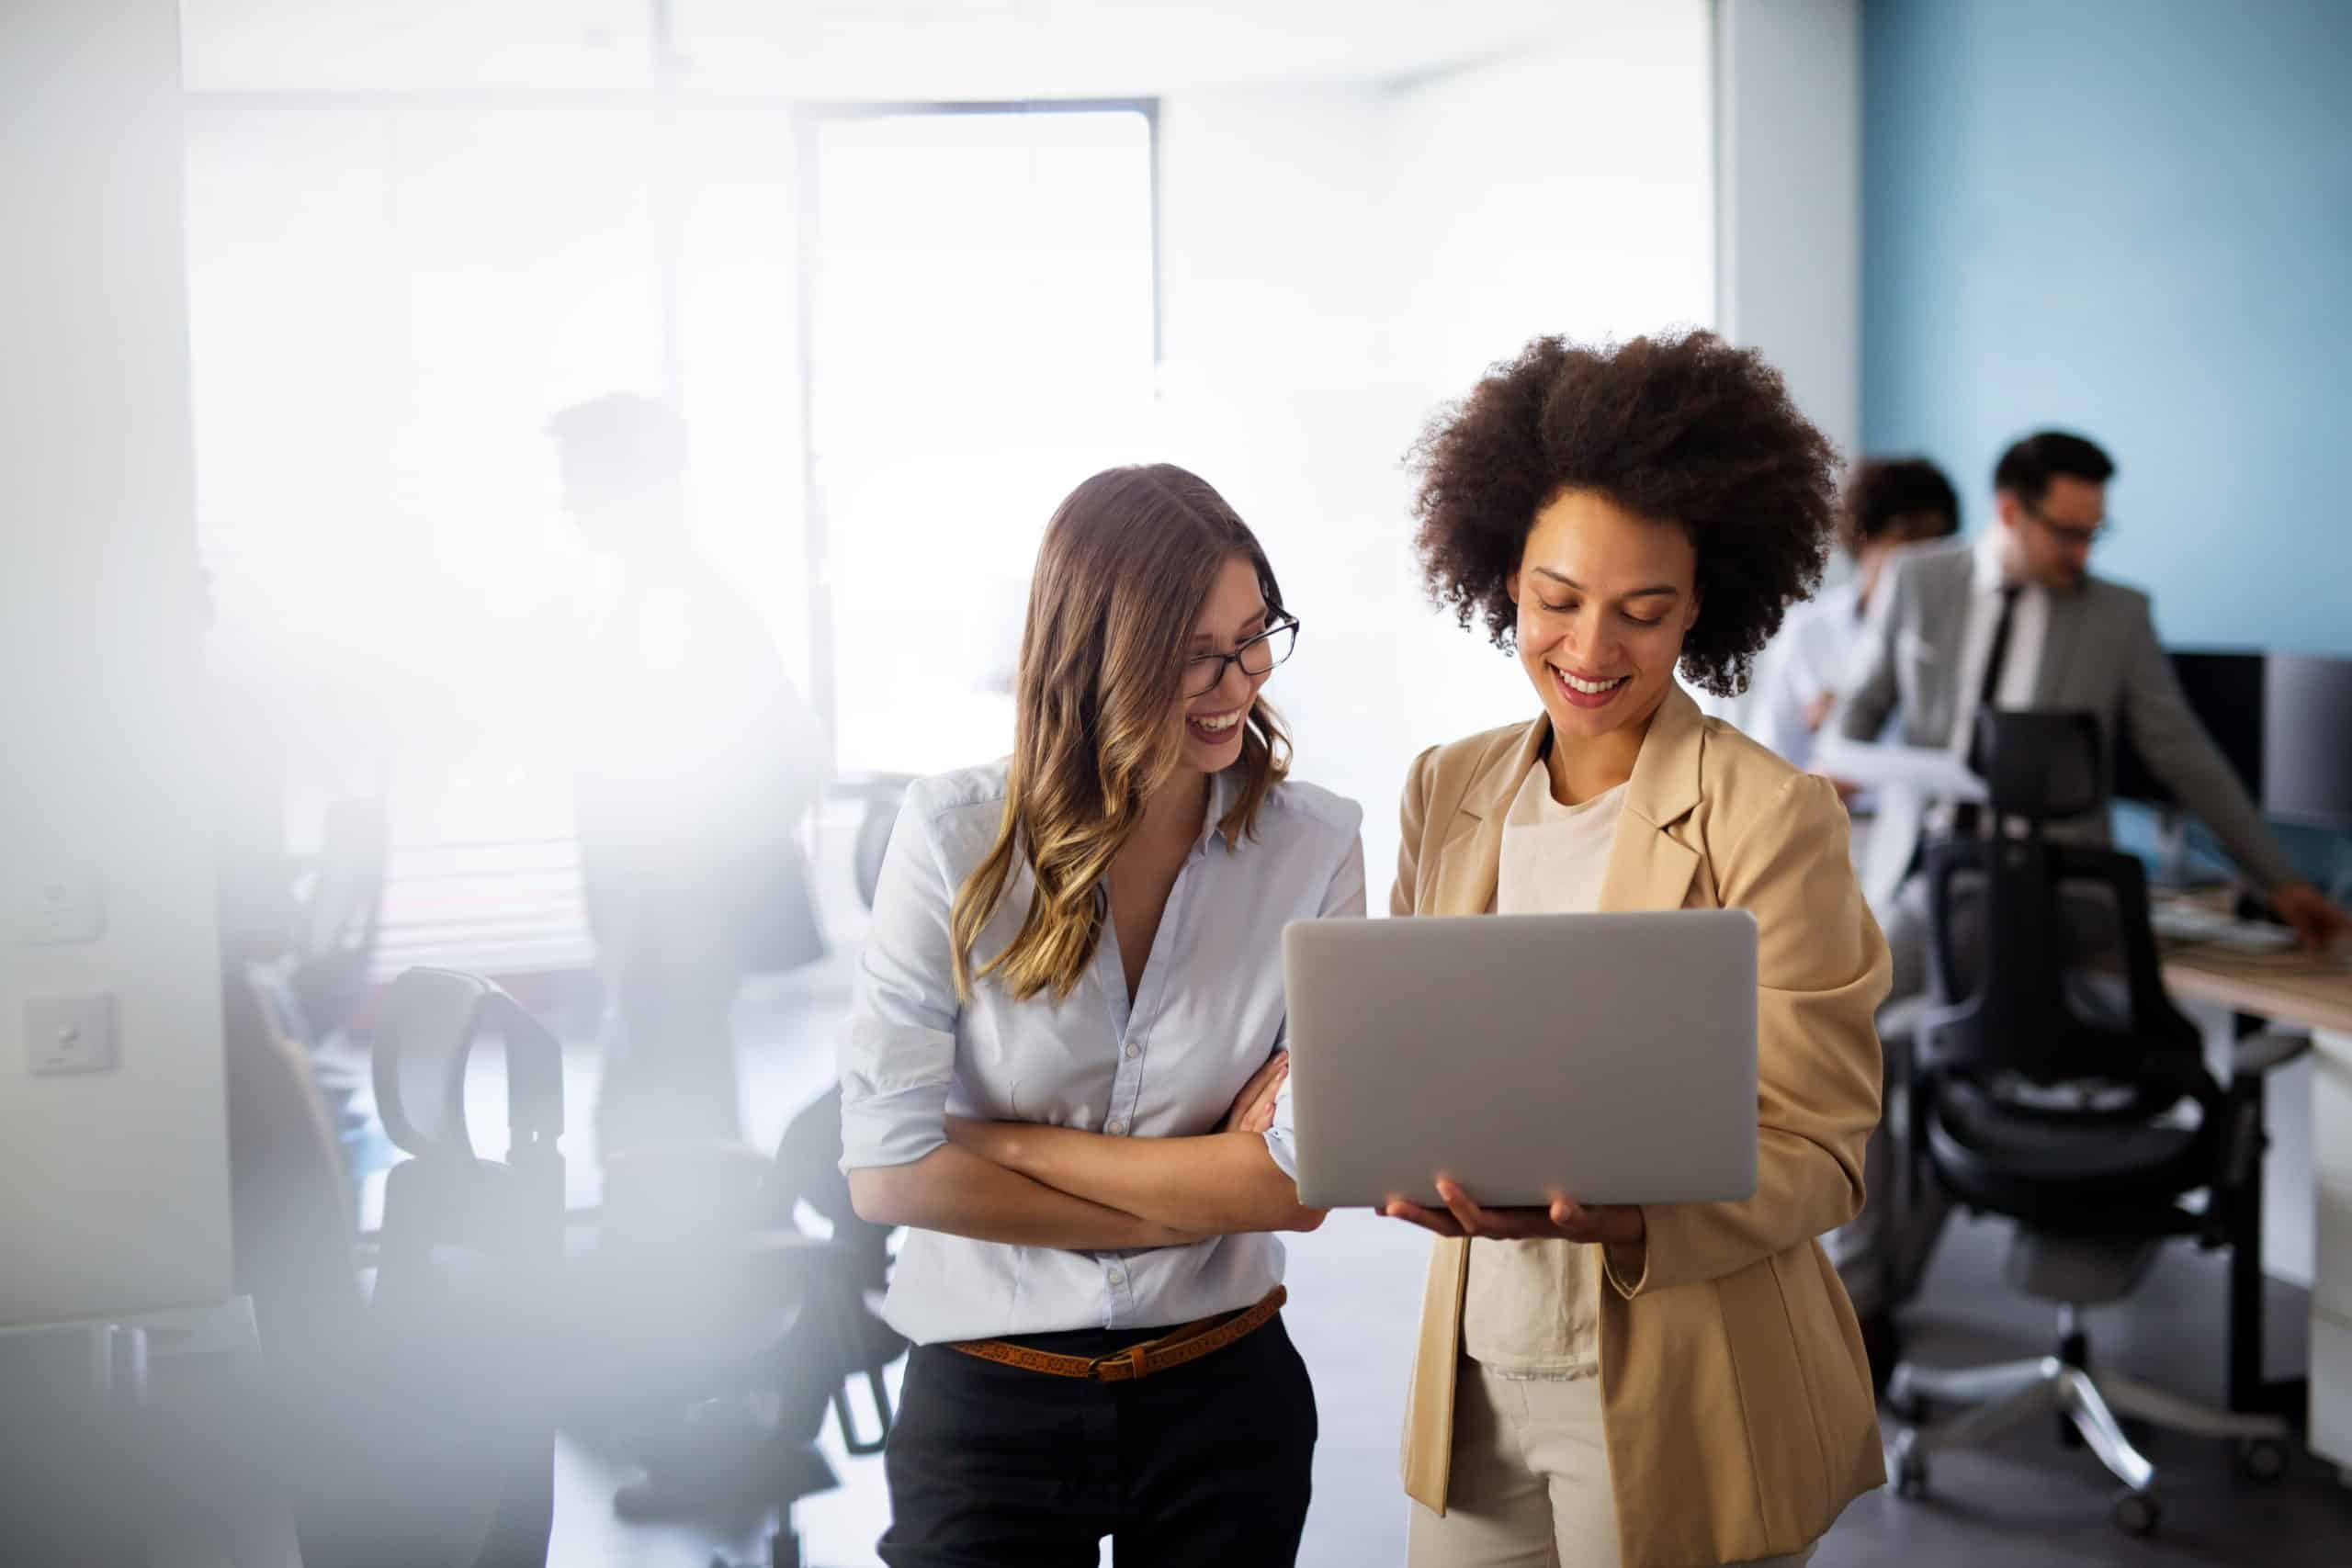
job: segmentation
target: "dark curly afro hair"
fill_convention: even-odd
[[[1419,472],[1417,549],[1430,592],[1466,626],[1481,616],[1498,648],[1511,649],[1517,609],[1507,590],[1537,512],[1565,490],[1590,490],[1639,516],[1682,525],[1694,546],[1702,610],[1685,642],[1679,665],[1686,678],[1716,695],[1734,695],[1745,687],[1753,659],[1781,625],[1785,610],[1817,589],[1837,525],[1834,447],[1792,405],[1781,376],[1752,351],[1735,348],[1710,332],[1691,331],[1588,348],[1554,336],[1537,339],[1432,421],[1408,459]]]

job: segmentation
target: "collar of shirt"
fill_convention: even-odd
[[[1201,831],[1194,845],[1193,854],[1197,856],[1206,852],[1212,838],[1220,835],[1225,817],[1238,798],[1242,786],[1240,773],[1243,764],[1238,761],[1230,767],[1211,775],[1208,802]],[[1227,848],[1234,847],[1232,840],[1227,838]]]
[[[1974,542],[1973,552],[1972,588],[1979,594],[1994,592],[2009,584],[2003,566],[1998,529],[2000,525],[1996,524],[1986,528]]]

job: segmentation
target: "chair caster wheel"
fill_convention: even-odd
[[[1893,1474],[1895,1493],[1900,1498],[1922,1499],[1927,1495],[1929,1477],[1927,1457],[1917,1449],[1916,1432],[1905,1430],[1898,1434],[1891,1446],[1888,1467]]]
[[[2290,1466],[2290,1458],[2285,1445],[2274,1439],[2259,1438],[2239,1444],[2237,1458],[2239,1470],[2245,1478],[2259,1484],[2274,1484],[2284,1477]]]
[[[2127,1491],[2118,1496],[2112,1507],[2112,1518],[2117,1528],[2132,1536],[2143,1538],[2154,1534],[2161,1518],[2161,1508],[2156,1497],[2152,1493]]]

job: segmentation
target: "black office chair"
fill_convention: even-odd
[[[231,976],[227,1021],[232,1187],[240,1285],[251,1293],[271,1390],[276,1470],[286,1478],[303,1559],[314,1568],[545,1568],[551,1524],[555,1343],[546,1325],[548,1285],[560,1267],[563,1233],[560,1062],[556,1042],[503,992],[479,977],[448,971],[410,970],[388,989],[375,1032],[374,1088],[391,1139],[406,1156],[388,1173],[382,1232],[355,1236],[334,1140],[301,1043],[288,1037],[252,974]],[[465,1067],[481,1036],[492,1030],[503,1039],[511,1143],[503,1162],[476,1154],[464,1112]]]
[[[2016,1220],[2006,1271],[2013,1287],[2058,1306],[2059,1344],[2053,1356],[1956,1371],[1899,1364],[1887,1389],[1890,1408],[1916,1422],[1936,1404],[1966,1407],[1946,1425],[1905,1427],[1893,1442],[1888,1466],[1905,1495],[1925,1491],[1931,1452],[1972,1444],[2051,1411],[2123,1484],[2113,1516],[2125,1531],[2146,1535],[2159,1521],[2154,1469],[2125,1436],[2115,1412],[2182,1432],[2236,1441],[2247,1474],[2269,1481],[2285,1472],[2287,1427],[2277,1416],[2216,1411],[2105,1371],[2093,1375],[2078,1310],[2127,1296],[2146,1275],[2165,1239],[2256,1249],[2243,1193],[2260,1183],[2262,1075],[2296,1054],[2291,1042],[2245,1042],[2228,1092],[2205,1070],[2199,1033],[2164,994],[2141,863],[2116,851],[2051,842],[2044,827],[2101,802],[2099,732],[2089,715],[2003,713],[1984,716],[1979,744],[1996,830],[1936,843],[1928,851],[1930,997],[1920,1021],[1909,1115],[1915,1180],[1930,1176],[1961,1205]]]

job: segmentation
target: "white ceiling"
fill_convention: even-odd
[[[917,99],[1112,96],[1283,82],[1381,82],[1431,73],[1572,33],[1580,9],[1639,5],[1641,0],[668,0],[675,43],[691,84],[716,90],[770,93],[801,98]],[[264,91],[633,87],[649,82],[653,0],[181,0],[187,81],[197,90]]]

